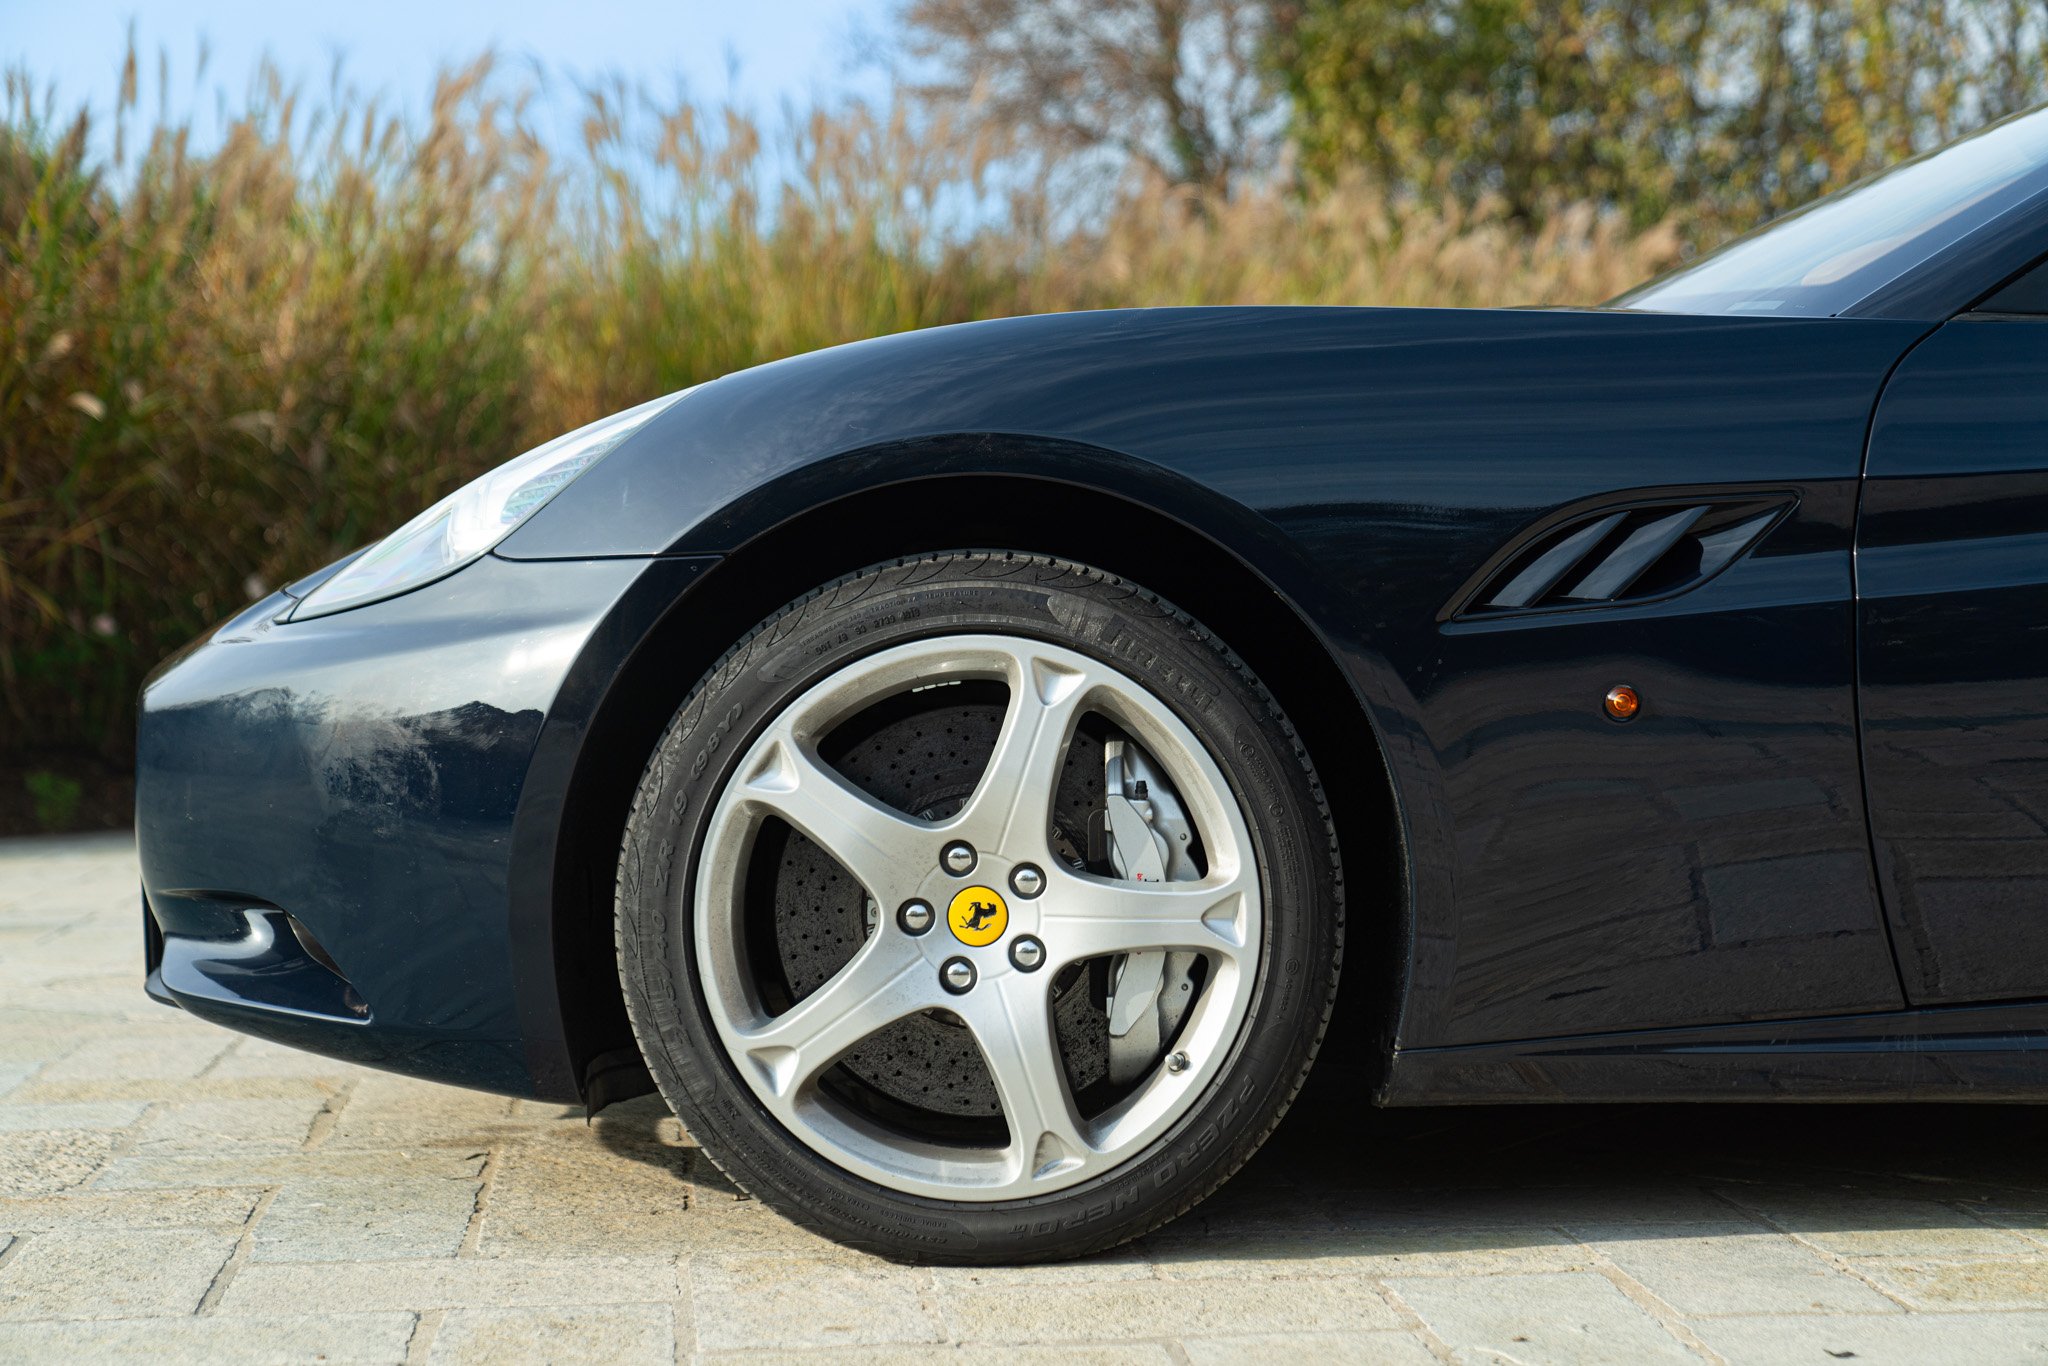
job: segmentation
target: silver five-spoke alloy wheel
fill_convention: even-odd
[[[744,1083],[791,1135],[836,1165],[896,1191],[954,1201],[999,1201],[1050,1193],[1096,1176],[1142,1150],[1183,1116],[1224,1064],[1252,999],[1263,926],[1260,884],[1245,819],[1212,755],[1161,699],[1120,670],[1063,646],[1005,634],[951,635],[894,646],[837,669],[780,711],[740,758],[711,812],[693,898],[694,945],[710,1019]],[[1205,853],[1199,875],[1178,881],[1118,879],[1078,867],[1053,844],[1051,813],[1064,757],[1082,716],[1104,716],[1143,748],[1178,793]],[[820,740],[868,706],[905,693],[969,681],[1002,683],[1008,700],[988,766],[958,810],[940,820],[921,820],[874,799],[820,758]],[[1086,1116],[1074,1100],[1055,1022],[1053,984],[1074,964],[1167,951],[1201,956],[1201,990],[1154,1067],[1106,1108]],[[778,1014],[768,1009],[748,952],[744,882],[756,839],[777,819],[816,844],[861,885],[873,911],[865,939],[833,976]],[[907,1016],[937,1012],[969,1030],[991,1078],[1008,1140],[997,1147],[908,1134],[842,1103],[822,1081],[849,1051]],[[969,892],[972,928],[949,912]]]

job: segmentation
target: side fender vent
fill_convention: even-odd
[[[1696,588],[1755,547],[1792,507],[1792,498],[1781,495],[1723,501],[1710,499],[1658,501],[1588,510],[1526,531],[1494,558],[1455,597],[1439,619],[1470,619],[1657,600]]]

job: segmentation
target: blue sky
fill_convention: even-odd
[[[312,93],[324,90],[336,52],[344,55],[347,82],[406,110],[424,106],[436,68],[494,47],[507,58],[540,60],[555,75],[573,78],[553,83],[564,112],[573,106],[573,81],[618,72],[666,95],[681,86],[700,100],[732,98],[770,115],[782,100],[849,90],[876,93],[886,85],[879,71],[855,62],[858,33],[885,34],[892,0],[584,0],[580,4],[530,0],[342,0],[186,0],[145,4],[130,0],[0,0],[0,66],[27,68],[39,90],[55,83],[60,110],[88,101],[101,116],[110,111],[118,91],[119,66],[131,19],[143,61],[145,111],[156,108],[153,78],[158,50],[169,56],[172,111],[194,115],[202,139],[212,131],[216,90],[236,104],[259,60],[267,55]],[[206,75],[195,90],[194,76],[202,38],[211,52]]]

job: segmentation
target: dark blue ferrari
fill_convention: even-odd
[[[1504,311],[1314,308],[1165,309],[1017,318],[889,337],[778,362],[641,405],[519,456],[370,547],[256,603],[155,672],[143,695],[138,808],[149,992],[229,1027],[416,1076],[594,1108],[656,1088],[733,1180],[794,1219],[846,1242],[910,1260],[969,1262],[1063,1257],[1117,1244],[1185,1211],[1236,1171],[1275,1127],[1321,1049],[1354,1064],[1381,1105],[1661,1099],[2048,1100],[2048,111],[2019,117],[1834,196],[1599,309]]]

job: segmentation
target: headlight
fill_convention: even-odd
[[[439,579],[488,552],[583,471],[688,392],[684,390],[607,417],[526,452],[449,495],[377,543],[310,593],[292,613],[293,620],[325,615],[400,594]]]

